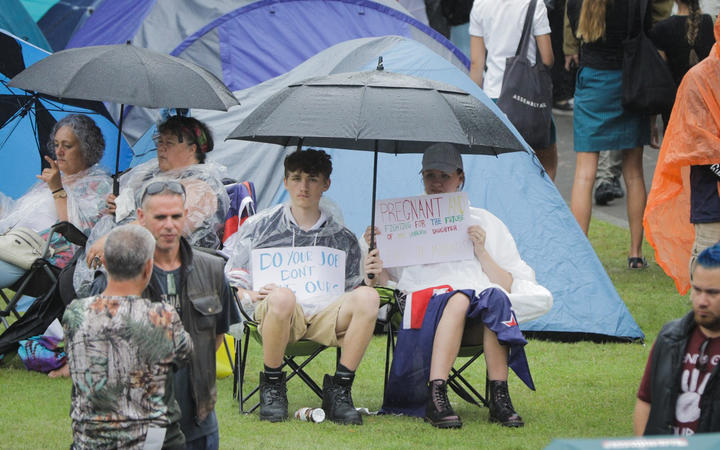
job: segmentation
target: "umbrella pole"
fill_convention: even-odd
[[[116,151],[115,172],[113,176],[113,194],[116,198],[119,194],[119,161],[121,141],[123,122],[124,108],[124,104],[121,104],[119,124],[117,143]]]
[[[377,176],[378,154],[378,140],[375,140],[374,158],[373,175],[372,201],[371,212],[370,244],[369,250],[373,250],[375,247],[375,212],[376,194]],[[373,279],[375,275],[371,273],[367,275],[369,279]]]

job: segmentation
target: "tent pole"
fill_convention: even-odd
[[[123,122],[124,108],[124,104],[121,104],[119,124],[117,143],[116,154],[115,169],[115,173],[113,177],[113,193],[116,198],[119,194],[119,161],[121,141]]]
[[[376,194],[377,176],[378,154],[378,141],[376,138],[375,143],[374,155],[373,178],[372,198],[371,213],[370,243],[369,251],[372,251],[375,247],[375,212]],[[369,279],[373,279],[375,275],[371,273],[367,275]]]

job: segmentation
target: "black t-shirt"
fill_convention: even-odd
[[[691,194],[690,222],[694,224],[720,222],[720,196],[718,190],[718,178],[710,169],[710,165],[702,165],[698,166],[691,166],[690,179]]]
[[[629,0],[617,0],[608,3],[606,11],[606,19],[605,38],[589,43],[582,42],[580,49],[580,66],[603,70],[622,70],[623,56],[623,48],[622,43],[628,36],[628,28]],[[576,36],[583,0],[567,0],[567,13],[573,34]],[[630,35],[633,36],[637,34],[640,28],[640,15],[636,11]],[[652,22],[651,7],[648,7],[645,22],[646,32],[650,29]],[[649,5],[654,0],[648,0]]]
[[[687,31],[686,26],[688,16],[679,16],[675,15],[657,23],[652,29],[649,35],[658,50],[665,52],[667,61],[677,85],[690,68],[689,62],[690,46],[687,41]],[[696,37],[694,48],[699,60],[706,58],[715,42],[712,16],[702,14],[697,37]]]

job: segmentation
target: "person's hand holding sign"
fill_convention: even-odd
[[[474,253],[478,259],[482,261],[482,256],[486,254],[485,244],[486,236],[486,232],[481,226],[477,225],[473,225],[468,227],[468,233],[473,244]]]

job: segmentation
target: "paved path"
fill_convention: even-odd
[[[573,148],[572,116],[556,115],[554,117],[558,133],[558,169],[555,183],[565,201],[569,206],[575,167],[575,154]],[[600,206],[593,204],[593,218],[605,221],[627,228],[628,226],[626,210],[626,197],[609,202],[606,206]],[[644,152],[644,169],[646,185],[649,191],[659,151],[646,145]]]

